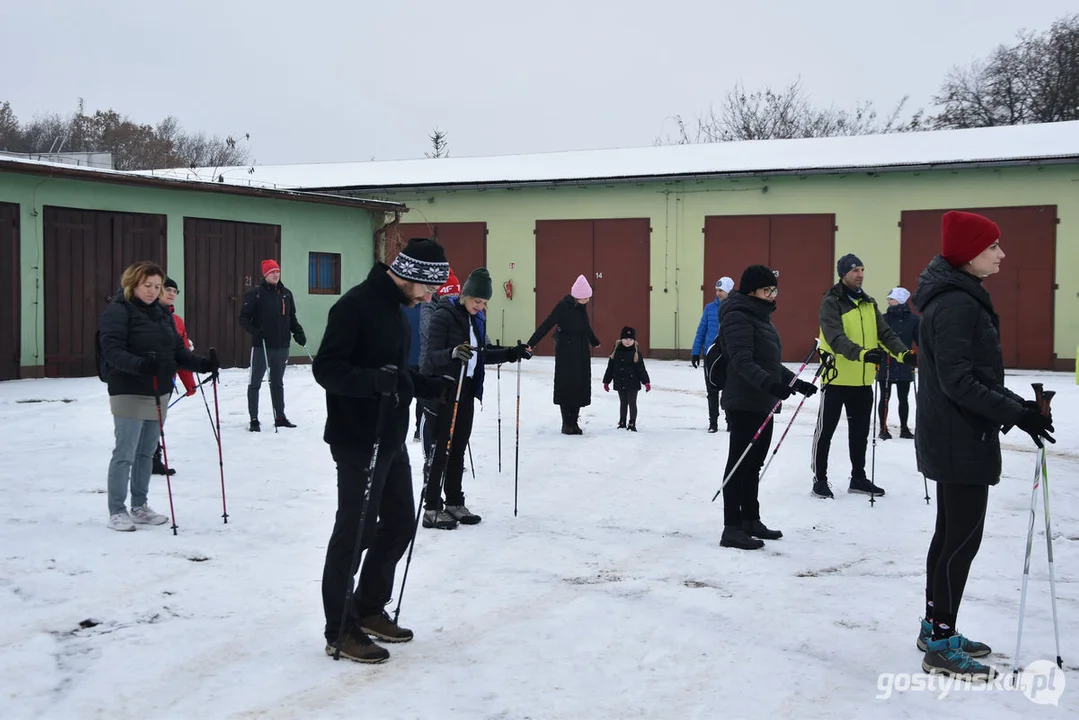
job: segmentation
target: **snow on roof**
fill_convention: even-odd
[[[5,154],[0,156],[0,170],[62,178],[174,189],[193,190],[235,195],[242,195],[320,204],[340,205],[387,211],[404,210],[404,204],[390,201],[365,199],[310,192],[298,192],[288,188],[210,181],[208,174],[199,173],[203,177],[198,177],[191,171],[174,174],[121,171],[110,169],[74,165],[70,163],[43,159],[39,157]]]
[[[748,141],[703,144],[559,152],[502,156],[233,167],[195,170],[201,177],[224,177],[224,182],[252,186],[310,190],[546,183],[750,174],[836,173],[846,170],[896,170],[986,163],[1011,165],[1050,160],[1079,161],[1079,121],[1045,124],[825,138]],[[176,169],[144,172],[160,177],[194,177],[192,170]]]

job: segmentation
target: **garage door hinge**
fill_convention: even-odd
[[[838,225],[835,225],[834,227],[834,231],[838,232],[839,228]]]
[[[897,226],[900,228],[904,227],[903,226],[903,222],[902,221],[898,221],[900,222],[897,222]]]

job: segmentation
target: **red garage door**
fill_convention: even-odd
[[[595,293],[588,307],[593,329],[602,344],[592,352],[595,357],[609,354],[624,325],[634,326],[642,350],[647,353],[650,347],[650,296],[649,273],[651,228],[647,218],[632,219],[570,220],[541,220],[536,222],[536,322],[538,327],[558,301],[568,294],[575,279],[582,274],[588,279]],[[553,342],[540,344],[539,354],[553,354]]]
[[[435,238],[444,248],[451,267],[462,283],[470,272],[479,267],[486,267],[486,243],[487,231],[485,222],[460,222],[456,223],[404,223],[394,226],[387,233],[386,263],[391,262],[408,240],[415,237]],[[496,290],[501,282],[493,277]]]
[[[1006,256],[999,273],[986,279],[985,286],[992,296],[994,307],[1000,318],[1000,332],[1005,366],[1013,368],[1030,369],[1054,369],[1054,297],[1057,213],[1056,206],[1021,207],[976,208],[968,210],[987,216],[999,225],[1001,230],[1001,246]],[[942,215],[948,210],[917,210],[901,212],[901,283],[913,292],[916,288],[918,276],[932,258],[940,252]]]
[[[819,330],[819,310],[822,294],[835,283],[834,258],[835,216],[831,214],[808,214],[804,215],[738,216],[709,216],[705,218],[705,281],[703,297],[705,304],[715,299],[715,281],[727,274],[737,285],[744,269],[750,264],[764,264],[780,272],[780,296],[772,319],[782,339],[784,360],[789,362],[802,361],[813,347]]]

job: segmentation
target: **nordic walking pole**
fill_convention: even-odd
[[[915,406],[915,412],[917,412],[918,392],[917,369],[915,368],[912,374],[912,380],[914,392]],[[931,502],[928,487],[927,478],[923,472],[923,481],[925,492],[925,499],[928,506]]]
[[[803,396],[780,438],[760,473],[759,480],[763,480],[768,468],[778,452],[795,419],[808,398]],[[811,384],[815,385],[822,372],[826,366],[826,362],[824,360],[814,374]],[[834,367],[834,360],[829,360],[830,365]],[[828,357],[833,358],[830,354]]]
[[[218,379],[218,374],[216,370],[210,375],[209,379],[212,383],[215,402],[216,424],[214,417],[210,416],[209,406],[204,389],[205,380],[201,381],[199,385],[218,447],[220,476],[221,482],[223,513],[222,517],[225,525],[228,521],[223,464],[223,458],[221,442],[220,416],[217,387]],[[217,357],[215,348],[209,348],[209,356],[216,362]]]
[[[393,617],[394,624],[396,624],[400,614],[402,600],[406,584],[416,538],[419,528],[431,473],[434,468],[434,446],[432,446],[432,455],[425,464],[424,480],[418,504],[413,536],[410,542],[402,578],[401,588],[398,597],[398,602]],[[448,374],[441,377],[451,383],[455,379]],[[463,382],[458,381],[458,389]],[[465,370],[462,366],[462,378]],[[447,465],[448,463],[448,449],[447,451]],[[451,430],[451,443],[452,441],[452,428]]]
[[[356,539],[350,569],[350,574],[345,593],[345,598],[337,638],[334,644],[335,651],[333,656],[334,660],[339,660],[346,622],[353,597],[359,593],[359,579],[354,586],[352,575],[358,568],[362,547],[367,512],[376,469],[383,430],[390,405],[390,399],[395,396],[395,392],[382,394],[379,400],[376,419],[371,459],[368,469],[361,506]],[[387,372],[397,376],[397,367],[393,365],[386,365],[376,372]]]
[[[159,424],[159,431],[161,439],[162,454],[169,499],[170,509],[170,513],[172,517],[172,529],[174,536],[177,535],[177,525],[175,521],[175,517],[173,499],[171,489],[171,482],[168,468],[167,451],[163,426],[163,420],[159,390],[158,379],[155,374],[152,379],[157,413]],[[155,353],[150,352],[149,357],[155,359]]]
[[[1050,583],[1057,665],[1063,670],[1063,665],[1060,648],[1059,627],[1057,608],[1055,584],[1055,576],[1052,541],[1046,450],[1043,442],[1040,451],[1041,480],[1043,491],[1043,503]],[[1050,404],[1055,392],[1051,391],[1043,391],[1040,384],[1036,384],[1035,391],[1036,401],[1042,414],[1048,416],[1051,412]]]
[[[718,498],[723,489],[733,476],[736,471],[767,426],[783,402],[781,398],[774,405],[769,413],[748,444],[738,460],[724,479],[720,487],[716,492],[712,499],[712,503]],[[819,347],[820,340],[817,338],[812,349],[803,362],[798,371],[787,387],[791,387],[808,364],[812,357],[817,351]]]
[[[471,472],[473,480],[475,480],[475,473],[473,460],[471,450],[470,442],[466,445],[468,453]]]
[[[269,365],[267,346],[263,337],[262,344],[264,353],[264,357],[266,369],[265,373],[268,375],[270,374],[270,363]],[[275,416],[275,420],[274,427],[275,433],[279,433],[279,429],[276,422],[276,409],[274,409]],[[272,404],[273,394],[271,389],[271,406]],[[261,377],[260,380],[261,383]]]
[[[514,487],[514,517],[518,516],[518,489],[519,467],[519,440],[520,418],[520,383],[521,359],[519,356],[517,362],[516,397],[515,448]],[[518,338],[517,346],[520,346],[521,342]]]
[[[872,424],[872,448],[871,457],[870,484],[875,486],[875,454],[877,442],[877,433],[876,429],[877,419],[877,388],[878,384],[874,376],[873,387]],[[869,494],[869,500],[871,507],[875,507],[875,497],[872,491]],[[879,373],[879,365],[877,369]]]
[[[498,471],[500,474],[502,470],[501,443],[502,438],[501,427],[501,405],[500,378],[501,362],[496,367],[497,389],[497,426],[498,448]]]
[[[302,345],[301,347],[303,348],[305,352],[308,356],[312,363],[313,363],[313,357],[312,355],[306,346],[307,345]]]

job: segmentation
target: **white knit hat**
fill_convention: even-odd
[[[888,294],[887,298],[896,300],[900,304],[906,304],[911,294],[908,290],[902,287],[896,287]]]
[[[734,281],[730,277],[724,276],[719,279],[716,283],[715,289],[730,293],[734,286]]]

